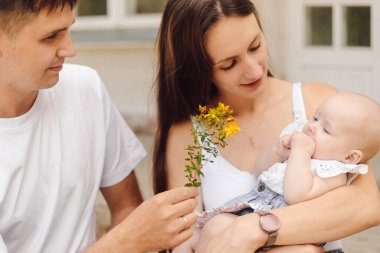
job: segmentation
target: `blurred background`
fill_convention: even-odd
[[[328,83],[341,90],[351,90],[366,94],[380,102],[380,0],[254,0],[259,12],[269,47],[270,63],[275,76],[291,81]],[[103,79],[114,102],[128,123],[142,141],[149,153],[136,170],[144,199],[152,195],[151,182],[151,161],[153,137],[155,126],[155,108],[153,83],[155,76],[155,41],[165,0],[80,0],[76,10],[77,16],[76,22],[72,29],[72,34],[77,50],[77,56],[67,62],[87,65],[96,69]],[[344,240],[345,252],[350,253],[380,253],[380,228],[377,227],[350,237]],[[107,229],[109,222],[109,215],[103,199],[99,195],[98,208],[98,233],[99,237]],[[380,160],[379,155],[374,160],[374,166],[377,179],[380,183]]]

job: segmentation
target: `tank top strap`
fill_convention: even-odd
[[[306,119],[306,116],[304,103],[302,91],[301,87],[301,83],[297,82],[299,83],[294,83],[292,89],[293,108],[293,112],[294,120],[302,119]]]

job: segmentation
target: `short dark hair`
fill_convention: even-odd
[[[65,5],[69,5],[73,10],[78,0],[0,0],[0,30],[8,34],[17,33],[29,20],[33,15],[37,15],[41,10],[46,9],[50,12],[54,11],[59,8],[63,9]]]

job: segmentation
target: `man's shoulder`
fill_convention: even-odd
[[[59,81],[56,89],[83,90],[88,90],[88,89],[100,91],[102,85],[102,81],[96,70],[90,67],[82,65],[72,64],[64,64],[61,72],[59,77]]]
[[[91,79],[95,78],[99,78],[99,76],[96,70],[90,67],[82,65],[74,64],[64,64],[61,72],[60,77],[64,78],[69,77],[82,79],[86,79],[90,78]]]

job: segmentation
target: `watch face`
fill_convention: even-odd
[[[269,233],[272,233],[278,231],[280,228],[280,221],[277,216],[274,215],[270,213],[267,214],[262,216],[261,217],[261,224],[263,229]]]

